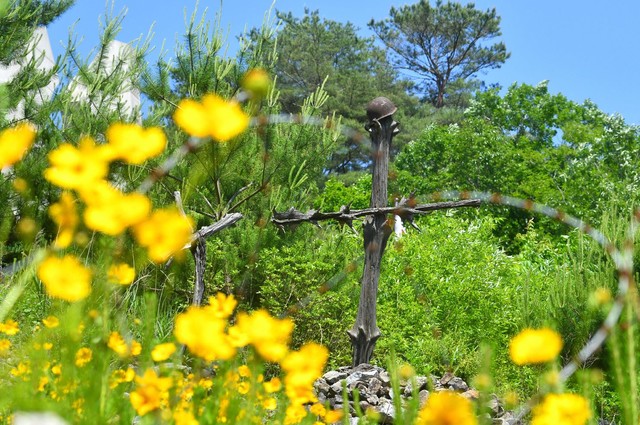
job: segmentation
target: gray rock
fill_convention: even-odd
[[[368,390],[369,394],[382,395],[383,383],[380,379],[374,377],[369,380],[368,385]]]
[[[328,393],[330,389],[330,385],[323,379],[321,378],[314,382],[314,388],[316,392],[316,394],[321,393]]]
[[[328,371],[322,378],[320,378],[325,380],[327,384],[331,385],[338,381],[346,378],[347,374],[343,372],[335,371]]]
[[[413,390],[413,382],[415,382],[417,388],[417,392],[427,388],[428,379],[426,377],[422,376],[418,376],[414,378],[414,381],[409,381],[405,387],[404,390],[404,394],[407,398],[408,397],[412,396]]]
[[[342,381],[337,381],[339,382],[336,382],[330,386],[330,391],[334,394],[342,394],[343,388]]]
[[[469,390],[469,388],[466,382],[460,378],[458,377],[453,377],[452,379],[448,381],[448,387],[453,390],[459,392],[463,392]]]
[[[393,421],[396,415],[395,407],[391,401],[383,399],[379,405],[376,410],[380,413],[380,423],[389,424],[393,423]]]
[[[378,396],[374,394],[368,394],[366,398],[366,401],[371,405],[378,405],[379,401],[380,400]]]
[[[422,408],[427,401],[429,397],[429,391],[425,389],[422,389],[418,394],[419,402],[419,406]]]

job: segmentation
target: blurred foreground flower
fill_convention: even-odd
[[[185,312],[178,315],[175,321],[174,333],[178,342],[185,344],[191,353],[207,361],[222,360],[227,360],[233,357],[236,353],[236,349],[231,343],[229,336],[225,333],[226,321],[216,317],[211,313],[207,307],[190,306]]]
[[[3,333],[7,335],[16,335],[19,331],[19,324],[14,320],[8,320],[4,323],[0,322],[0,333]]]
[[[429,397],[425,405],[420,412],[417,422],[418,425],[474,425],[478,423],[477,418],[473,410],[473,407],[470,401],[456,393],[450,391],[434,392]]]
[[[116,283],[122,285],[130,285],[134,281],[135,277],[135,269],[132,267],[125,263],[117,263],[110,266],[107,272],[107,277],[108,281],[112,283]]]
[[[21,159],[25,153],[34,142],[36,134],[35,128],[31,124],[23,123],[14,127],[8,128],[0,132],[0,169],[12,165]]]
[[[166,261],[173,255],[178,252],[191,240],[193,230],[193,221],[188,217],[183,216],[175,209],[162,209],[153,212],[150,217],[133,228],[133,233],[135,238],[140,245],[147,248],[149,259],[156,263],[160,263]]]
[[[53,256],[49,257],[42,261],[37,271],[38,278],[43,282],[46,291],[49,296],[72,302],[81,300],[87,297],[91,290],[90,284],[91,276],[91,271],[86,267],[75,257],[71,255],[67,255],[61,258]]]
[[[253,345],[260,356],[267,361],[276,362],[281,360],[288,352],[288,346],[293,328],[293,322],[289,319],[280,319],[274,318],[265,310],[258,310],[249,314],[242,312],[238,313],[236,325],[229,329],[229,334],[237,347],[242,347],[249,344]]]
[[[144,128],[134,124],[117,123],[110,126],[106,133],[106,138],[111,148],[112,159],[120,159],[130,164],[141,164],[148,159],[155,157],[162,153],[166,147],[167,141],[166,137],[163,131],[159,127]]]
[[[48,211],[51,218],[58,226],[58,234],[54,243],[55,247],[62,249],[68,247],[71,243],[79,220],[76,208],[74,196],[69,192],[63,192],[58,202],[51,205]]]
[[[162,343],[164,344],[159,344],[154,347],[151,353],[152,359],[157,362],[160,362],[168,359],[177,349],[175,343]]]
[[[560,335],[552,329],[546,328],[540,329],[525,329],[517,335],[511,340],[509,349],[511,359],[516,365],[520,365],[549,362],[555,359],[561,351],[563,343]]]
[[[106,177],[108,170],[108,161],[109,157],[108,150],[103,145],[97,146],[92,138],[86,137],[81,140],[78,148],[68,143],[61,144],[58,148],[50,152],[48,156],[50,165],[44,172],[44,176],[46,180],[59,187],[67,189],[76,189],[91,185],[96,182]]]
[[[87,205],[83,217],[88,228],[113,236],[123,233],[128,227],[136,225],[146,219],[151,211],[151,200],[145,195],[138,193],[125,194],[105,180],[99,180],[93,184],[80,190],[80,196]]]
[[[185,132],[195,137],[211,137],[215,140],[225,142],[240,134],[248,127],[250,119],[237,102],[233,101],[227,101],[220,97],[214,94],[208,94],[203,97],[201,103],[191,99],[186,99],[181,101],[174,115],[174,119],[178,126],[182,128]]]
[[[255,68],[248,71],[241,80],[241,85],[243,89],[250,93],[252,99],[256,99],[259,100],[267,95],[271,87],[272,82],[270,76],[264,69],[259,68]]]
[[[136,377],[136,390],[130,393],[130,402],[138,414],[142,416],[150,412],[159,408],[168,403],[169,394],[169,390],[172,386],[172,378],[167,378],[159,377],[153,369],[147,369],[142,377]]]
[[[584,425],[591,417],[591,413],[588,402],[584,397],[574,394],[547,394],[542,403],[536,406],[533,410],[533,414],[532,425]]]

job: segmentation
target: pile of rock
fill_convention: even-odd
[[[344,410],[345,404],[348,404],[352,424],[357,424],[359,420],[356,413],[355,389],[359,393],[358,401],[361,412],[372,410],[376,412],[380,423],[391,424],[396,416],[396,411],[393,401],[394,395],[389,373],[383,368],[368,364],[362,364],[354,368],[344,367],[328,372],[315,382],[314,386],[318,399],[323,404],[327,402],[331,409]],[[449,373],[439,378],[434,376],[429,377],[417,376],[412,380],[401,380],[398,387],[403,405],[414,395],[413,381],[417,387],[415,391],[419,399],[420,407],[426,402],[431,391],[442,391],[447,390],[454,391],[471,400],[476,400],[480,397],[478,391],[469,387],[466,381]],[[493,422],[497,424],[513,424],[513,414],[505,411],[497,397],[492,396],[490,407]],[[347,398],[343,398],[343,389],[346,385]]]

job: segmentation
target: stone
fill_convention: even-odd
[[[339,382],[336,382],[330,386],[330,391],[334,394],[342,394],[343,388],[342,381],[337,381]]]
[[[423,389],[418,393],[419,403],[420,408],[422,408],[427,401],[429,397],[429,391],[425,389]]]
[[[444,386],[448,384],[450,380],[454,378],[455,376],[450,372],[446,372],[444,376],[443,374],[443,377],[439,379],[439,383]]]
[[[490,400],[487,404],[492,413],[492,416],[496,417],[500,415],[500,414],[504,412],[504,410],[501,405],[500,401],[497,396],[498,395],[492,394]]]
[[[344,379],[348,376],[347,373],[336,371],[329,371],[323,375],[321,379],[323,379],[327,384],[331,385],[343,379]]]
[[[412,396],[413,390],[413,383],[414,381],[415,383],[417,388],[417,392],[420,392],[419,391],[427,388],[428,379],[426,377],[422,376],[418,376],[416,377],[415,377],[413,382],[411,381],[407,383],[407,384],[404,389],[404,394],[407,398],[408,397]]]
[[[463,392],[469,390],[469,388],[466,382],[460,378],[458,377],[452,377],[454,378],[450,379],[446,385],[448,385],[449,389],[459,392]]]
[[[377,395],[373,394],[368,394],[366,398],[366,401],[371,405],[376,405],[378,404],[380,399],[379,398]]]
[[[395,407],[391,401],[383,399],[380,404],[376,409],[380,414],[380,423],[389,424],[393,423],[393,421],[396,415]]]
[[[390,376],[387,371],[384,371],[379,374],[379,378],[383,384],[387,385],[390,384],[391,381]]]
[[[377,378],[374,377],[369,380],[368,385],[368,392],[369,394],[382,395],[383,383],[382,381]]]
[[[470,389],[460,394],[464,397],[470,400],[475,400],[479,399],[479,393],[477,390],[473,389]]]
[[[314,388],[316,392],[316,394],[323,393],[328,393],[330,389],[330,385],[323,379],[321,378],[314,382]]]

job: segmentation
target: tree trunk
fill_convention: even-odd
[[[378,284],[380,273],[381,260],[389,237],[393,230],[393,224],[389,222],[385,213],[378,213],[366,217],[364,224],[364,239],[365,259],[357,317],[353,328],[348,331],[353,347],[353,366],[370,361],[377,340],[381,335],[376,323],[376,305]],[[398,132],[396,122],[389,116],[379,120],[372,120],[366,128],[370,132],[373,148],[373,172],[371,208],[387,207],[387,191],[389,152],[392,137]]]

